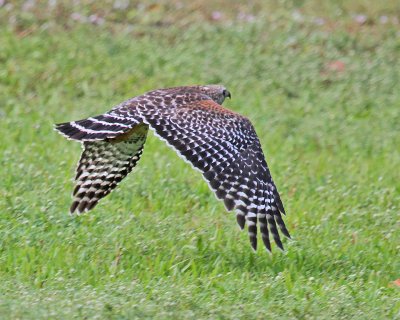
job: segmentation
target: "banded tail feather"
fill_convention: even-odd
[[[114,138],[129,131],[134,125],[139,123],[140,121],[136,119],[123,117],[120,116],[114,111],[101,115],[80,120],[57,124],[56,123],[55,129],[59,131],[63,135],[69,139],[81,141],[97,141],[109,138]]]

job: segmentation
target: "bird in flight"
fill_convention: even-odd
[[[204,86],[186,86],[154,90],[128,100],[116,106],[104,114],[76,121],[57,124],[55,129],[69,139],[81,142],[84,149],[80,158],[76,173],[73,201],[69,211],[80,213],[93,209],[101,199],[108,195],[129,172],[135,167],[141,156],[149,128],[177,152],[184,159],[200,171],[217,198],[223,200],[227,211],[235,210],[238,224],[242,230],[247,222],[250,243],[253,249],[257,250],[257,223],[259,226],[262,240],[267,250],[271,252],[270,233],[279,248],[283,249],[277,225],[286,237],[291,238],[282,217],[285,212],[280,196],[273,181],[262,151],[259,140],[252,124],[247,118],[220,106],[231,94],[223,85],[206,85]]]

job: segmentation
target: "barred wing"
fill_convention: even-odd
[[[75,180],[75,187],[73,193],[73,202],[70,209],[71,213],[77,212],[80,213],[90,210],[96,206],[99,201],[110,193],[132,170],[140,159],[147,136],[148,126],[144,124],[134,125],[133,128],[115,138],[108,138],[102,141],[83,141],[84,150],[78,164]]]
[[[271,250],[269,236],[270,232],[279,248],[283,248],[277,228],[277,224],[283,234],[290,237],[281,216],[284,210],[279,194],[272,179],[257,136],[252,125],[248,119],[238,114],[228,110],[211,100],[202,100],[167,109],[159,109],[148,106],[141,106],[134,112],[139,112],[144,122],[148,123],[155,132],[159,136],[175,149],[179,154],[201,172],[218,198],[224,201],[227,210],[236,209],[238,225],[243,229],[247,221],[250,242],[255,251],[257,247],[257,222],[260,222],[260,229],[263,241],[267,249]]]

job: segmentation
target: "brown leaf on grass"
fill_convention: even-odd
[[[297,188],[295,186],[291,188],[288,193],[289,197],[290,197],[294,196],[295,192],[296,194]]]
[[[320,74],[323,79],[323,83],[328,86],[332,83],[332,79],[331,78],[332,76],[336,76],[345,72],[346,70],[346,65],[343,61],[339,60],[332,60],[334,61],[329,61],[325,63],[320,73]]]
[[[352,233],[352,241],[351,239],[352,244],[356,244],[358,240],[358,236],[357,233]]]
[[[345,71],[346,67],[345,63],[339,60],[334,60],[336,61],[332,61],[327,64],[326,67],[327,70],[333,72],[341,72]]]
[[[397,279],[389,283],[389,287],[393,288],[395,287],[400,288],[400,278],[398,279]]]

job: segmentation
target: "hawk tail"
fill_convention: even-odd
[[[114,138],[128,131],[136,124],[140,122],[134,118],[118,115],[116,111],[111,111],[111,112],[101,115],[80,120],[57,124],[55,125],[55,129],[67,138],[67,139],[81,141],[93,141],[104,140],[108,138]]]

